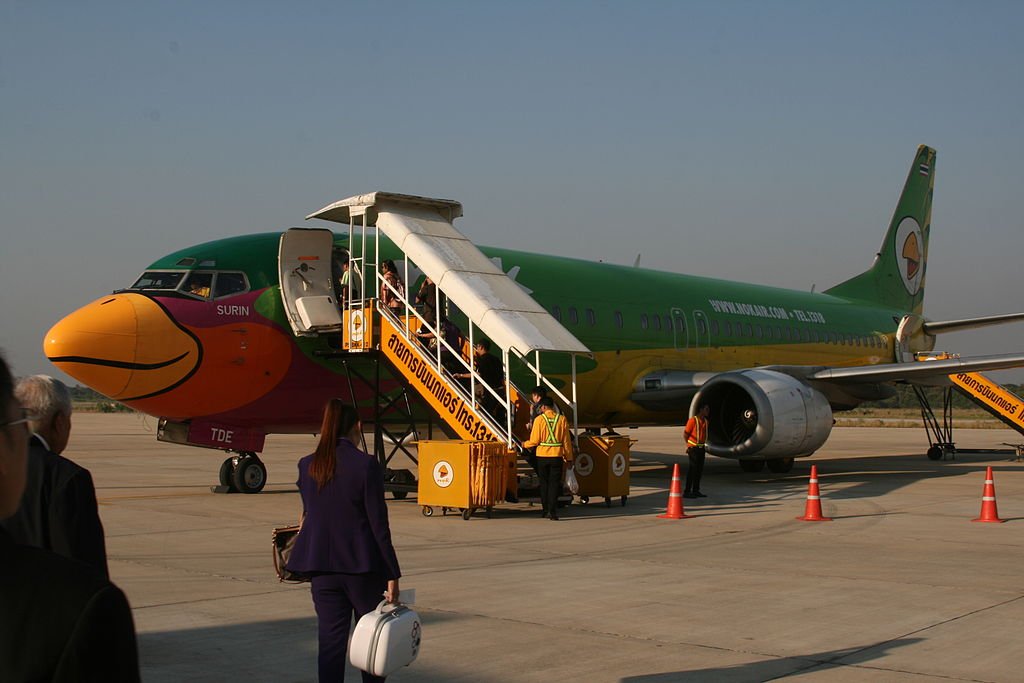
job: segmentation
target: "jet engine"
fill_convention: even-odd
[[[693,399],[691,413],[706,402],[711,407],[706,448],[713,455],[737,458],[755,456],[766,458],[790,458],[810,455],[823,444],[829,435],[833,424],[832,411],[828,401],[822,393],[788,375],[772,370],[750,369],[719,374],[704,383]]]

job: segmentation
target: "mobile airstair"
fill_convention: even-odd
[[[929,436],[930,446],[928,453],[929,459],[938,460],[946,456],[955,457],[955,444],[953,440],[952,401],[952,391],[956,389],[972,401],[1011,428],[1024,436],[1024,400],[998,383],[980,373],[972,372],[963,372],[947,376],[951,385],[945,388],[943,395],[943,419],[940,424],[923,391],[915,385],[914,389],[922,408],[922,416]],[[948,353],[916,353],[915,361],[944,360],[957,357]],[[1015,448],[1019,460],[1024,454],[1024,444],[1005,444]]]
[[[375,396],[373,415],[364,415],[364,423],[374,422],[375,453],[390,475],[386,485],[399,498],[417,487],[410,472],[388,467],[399,452],[418,464],[417,455],[408,447],[425,436],[418,432],[427,413],[428,440],[435,419],[449,437],[469,443],[486,441],[502,443],[511,455],[527,435],[529,406],[517,382],[545,386],[570,420],[574,433],[578,430],[576,379],[576,358],[591,352],[451,224],[463,211],[458,202],[376,191],[337,201],[307,216],[346,225],[340,241],[330,230],[294,228],[283,234],[279,259],[283,305],[297,336],[332,335],[338,342],[325,359],[344,365],[353,397],[361,390]],[[472,349],[479,339],[490,339],[506,380],[498,386],[486,383]],[[332,278],[310,277],[309,270],[315,255],[320,263],[332,258]],[[382,263],[393,262],[404,285],[404,292],[384,276]],[[416,293],[426,277],[433,281],[433,301],[416,301]],[[452,324],[461,329],[451,335]]]

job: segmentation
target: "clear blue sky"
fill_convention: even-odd
[[[827,287],[867,267],[879,243],[918,143],[939,151],[925,313],[939,319],[1024,310],[1021,273],[1024,124],[1021,77],[1024,4],[1017,2],[144,2],[0,1],[0,227],[3,237],[0,343],[17,373],[54,372],[39,350],[46,329],[70,311],[132,281],[151,262],[169,251],[210,239],[302,225],[304,215],[338,198],[379,189],[458,199],[466,208],[457,226],[478,243],[629,263],[641,252],[644,266],[803,289]],[[940,337],[940,348],[968,354],[1020,351],[1023,326]]]

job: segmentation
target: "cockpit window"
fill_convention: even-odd
[[[183,291],[192,295],[204,298],[209,298],[212,290],[213,273],[207,272],[194,272],[190,273]]]
[[[203,299],[220,298],[249,291],[249,285],[245,273],[239,272],[190,271],[147,271],[128,289],[139,290],[176,291]]]
[[[186,273],[183,271],[176,272],[160,271],[148,271],[143,273],[140,277],[129,289],[146,290],[176,290]]]
[[[219,272],[216,276],[214,290],[214,298],[218,298],[242,292],[247,291],[248,287],[244,273],[236,272]]]

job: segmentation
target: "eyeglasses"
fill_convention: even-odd
[[[9,427],[27,423],[36,419],[35,416],[30,414],[26,409],[22,409],[22,418],[16,420],[0,423],[0,427]]]

